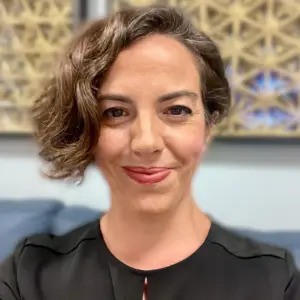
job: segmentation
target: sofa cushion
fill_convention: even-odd
[[[300,250],[300,231],[267,231],[261,232],[263,231],[247,230],[238,230],[238,232],[244,235],[262,242],[282,247],[291,249],[292,248],[299,248]]]
[[[300,270],[300,250],[299,248],[297,249],[291,249],[291,253],[293,256],[296,264],[299,270]]]
[[[56,214],[53,220],[52,226],[51,230],[53,234],[57,235],[61,235],[69,231],[87,223],[95,220],[103,214],[98,211],[82,206],[66,206]]]
[[[0,200],[0,238],[1,242],[0,249],[0,261],[2,260],[11,253],[17,243],[22,239],[30,235],[50,232],[51,228],[51,221],[53,217],[64,205],[59,201],[42,199],[43,200],[24,200],[20,201],[8,200]]]

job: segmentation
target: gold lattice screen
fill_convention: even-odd
[[[300,0],[295,0],[112,0],[112,11],[132,6],[139,6],[155,4],[168,4],[182,8],[198,28],[204,31],[218,43],[227,66],[227,74],[232,86],[234,104],[230,118],[223,126],[221,135],[230,136],[243,136],[300,137]]]
[[[51,73],[51,66],[57,53],[61,52],[64,42],[71,35],[72,29],[72,13],[73,0],[0,0],[0,133],[27,133],[32,131],[30,120],[30,108],[37,93],[39,92],[41,79],[47,76]]]
[[[137,6],[153,4],[167,4],[177,6],[185,11],[197,26],[211,36],[220,46],[227,68],[227,72],[232,87],[234,104],[230,118],[223,126],[222,135],[229,136],[265,136],[300,137],[300,103],[299,99],[300,81],[300,2],[296,0],[139,0],[107,0],[112,6],[112,11],[129,6]],[[39,83],[42,78],[49,75],[49,70],[57,53],[61,51],[63,43],[72,33],[72,13],[73,0],[0,0],[0,133],[31,132],[29,109],[40,87]]]

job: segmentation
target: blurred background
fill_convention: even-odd
[[[231,116],[222,126],[210,148],[194,181],[194,192],[196,200],[202,208],[216,219],[229,226],[270,231],[284,230],[289,231],[300,230],[300,106],[299,97],[300,67],[300,2],[295,0],[217,0],[208,2],[203,0],[97,0],[83,1],[61,0],[0,0],[0,221],[8,221],[2,227],[3,232],[12,227],[13,217],[7,215],[21,202],[26,203],[30,200],[35,200],[34,205],[23,206],[24,211],[34,212],[37,208],[37,203],[48,203],[54,199],[67,206],[82,206],[97,211],[109,208],[109,196],[107,187],[100,174],[92,166],[87,172],[85,181],[81,185],[59,182],[52,182],[40,176],[41,164],[37,155],[38,150],[32,137],[30,122],[30,107],[38,89],[38,79],[49,75],[49,68],[55,60],[55,55],[60,52],[76,27],[87,20],[102,17],[120,8],[153,4],[168,4],[177,6],[186,12],[195,24],[213,38],[220,47],[226,66],[226,71],[232,87],[234,103]]]

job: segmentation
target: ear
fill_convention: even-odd
[[[206,134],[205,141],[203,147],[203,152],[207,152],[206,151],[208,147],[212,141],[213,139],[216,126],[216,125],[218,122],[219,115],[220,115],[218,111],[214,111],[216,112],[213,112],[211,119],[206,126],[206,131],[205,136]]]
[[[211,133],[208,133],[206,136],[202,149],[202,151],[204,154],[207,150],[208,146],[209,146],[212,139],[212,137]]]
[[[211,124],[207,124],[205,135],[205,141],[204,139],[203,150],[201,151],[206,152],[207,150],[207,149],[211,143],[213,139],[214,134],[215,126],[212,122]]]

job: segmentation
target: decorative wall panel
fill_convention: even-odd
[[[231,84],[233,95],[233,106],[229,119],[220,128],[219,135],[237,137],[300,137],[300,2],[296,0],[112,0],[111,10],[115,11],[126,7],[156,4],[166,4],[176,6],[186,12],[197,27],[205,32],[215,40],[219,46],[226,64],[227,74]]]
[[[0,0],[0,133],[29,133],[33,130],[30,123],[30,108],[40,88],[40,83],[42,79],[49,75],[56,54],[61,52],[64,42],[70,35],[72,31],[72,0]]]

